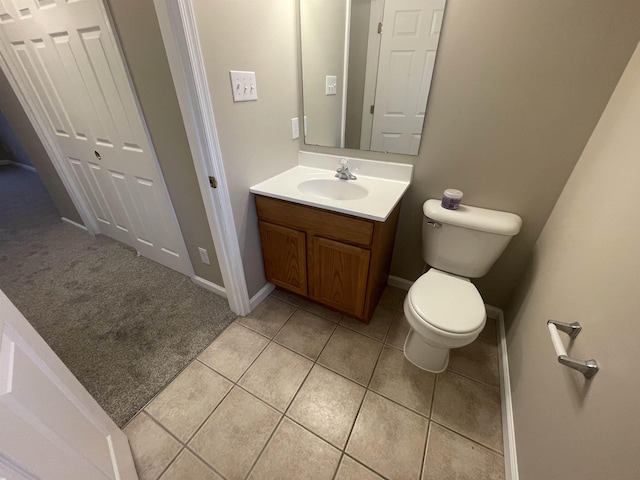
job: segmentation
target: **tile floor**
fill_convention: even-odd
[[[501,480],[504,474],[496,326],[490,319],[480,337],[470,346],[452,351],[449,369],[438,376],[421,370],[406,361],[401,350],[408,328],[402,312],[403,290],[387,287],[371,323],[367,326],[277,289],[250,316],[237,318],[211,345],[125,427],[141,480],[286,479],[401,479],[444,480],[450,479]]]

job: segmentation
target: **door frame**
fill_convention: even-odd
[[[4,47],[0,43],[0,66],[7,77],[9,83],[33,127],[80,216],[87,231],[94,236],[99,233],[99,228],[90,208],[89,204],[66,162],[63,161],[64,156],[51,132],[45,127],[42,113],[38,107],[32,103],[32,98],[23,91],[20,75],[16,74],[19,70]],[[119,38],[113,26],[113,20],[109,10],[104,0],[95,0],[105,21],[106,28],[113,39],[117,53],[120,57],[128,84],[132,92],[136,111],[141,120],[144,134],[149,146],[154,165],[158,172],[161,186],[168,199],[170,208],[169,214],[177,227],[178,239],[185,253],[183,273],[193,279],[195,275],[173,204],[164,178],[138,97]]]
[[[230,308],[239,315],[247,315],[263,298],[262,290],[250,300],[248,292],[240,248],[216,125],[202,54],[198,37],[192,0],[153,0],[189,143],[210,230],[214,243]],[[211,188],[209,176],[216,178],[217,188]]]
[[[361,149],[370,150],[373,116],[370,111],[371,106],[375,104],[375,97],[377,82],[379,54],[381,41],[381,34],[378,33],[378,24],[383,21],[384,4],[384,0],[372,0],[370,13],[367,55],[365,67],[365,81],[363,97],[363,106],[361,135],[360,146]]]

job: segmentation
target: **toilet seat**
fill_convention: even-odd
[[[475,286],[468,279],[460,277],[432,268],[418,279],[410,288],[407,299],[413,312],[432,329],[444,333],[454,335],[467,335],[475,332],[484,326],[486,318],[486,312],[483,300]]]

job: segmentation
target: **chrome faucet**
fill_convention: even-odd
[[[340,160],[340,167],[336,171],[335,177],[344,180],[355,180],[358,178],[350,172],[348,166],[348,159],[344,158]]]

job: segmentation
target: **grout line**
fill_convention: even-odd
[[[193,455],[202,462],[211,470],[219,476],[224,479],[228,478],[223,475],[206,460],[197,452],[187,445],[185,445],[184,449]]]
[[[181,440],[166,427],[158,420],[149,413],[145,411],[144,410],[144,414],[145,414],[156,424],[160,427],[173,438],[182,446],[186,444]]]
[[[246,474],[245,479],[247,479],[251,476],[258,462],[264,453],[266,449],[270,443],[276,432],[277,432],[285,417],[286,416],[282,415],[277,424],[257,456],[250,468],[247,475]]]
[[[499,385],[498,387],[490,385],[461,373],[459,373],[455,371],[448,368],[447,367],[446,372],[448,372],[458,376],[469,380],[481,386],[487,387],[500,393],[500,389]]]
[[[177,454],[168,464],[160,473],[156,478],[156,480],[159,480],[175,462],[180,455],[185,449],[186,447],[182,444],[181,447]]]
[[[420,477],[418,478],[424,478],[424,471],[426,466],[427,456],[427,452],[429,447],[429,443],[432,426],[434,422],[433,421],[429,421],[429,423],[427,431],[427,435],[425,440],[425,444],[423,452],[422,461],[420,471]]]
[[[476,440],[452,428],[445,425],[438,421],[432,420],[430,421],[445,429],[470,441],[479,446],[493,453],[497,454],[502,457],[504,457],[504,453],[500,452],[499,451]]]
[[[447,370],[448,371],[457,375],[473,381],[483,386],[485,386],[495,390],[500,391],[500,389],[499,385],[497,386],[487,383],[472,377],[467,374],[463,373],[461,373],[448,367]]]

